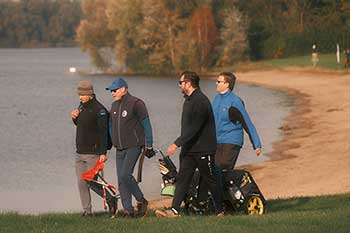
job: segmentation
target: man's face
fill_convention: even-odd
[[[92,96],[90,95],[79,95],[80,102],[82,103],[86,103],[92,99]]]
[[[119,88],[115,90],[111,90],[111,94],[116,101],[120,100],[122,97],[123,96],[126,94],[126,88],[124,87],[120,87],[122,88]]]
[[[186,95],[188,87],[188,83],[185,81],[184,80],[184,75],[182,76],[181,77],[179,81],[179,85],[178,83],[180,90],[181,88],[182,93]]]
[[[220,93],[221,93],[225,92],[229,90],[229,83],[225,81],[225,77],[221,75],[219,76],[218,77],[216,83],[216,91]]]

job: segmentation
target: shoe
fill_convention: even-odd
[[[143,217],[147,215],[148,203],[149,202],[145,199],[144,199],[140,201],[137,201],[137,208],[136,206],[137,211],[136,215],[139,217]]]
[[[177,213],[175,213],[173,209],[168,209],[166,210],[156,210],[155,213],[156,216],[159,217],[173,218],[181,216]]]
[[[133,213],[129,213],[126,211],[123,216],[123,218],[129,219],[130,218],[135,218],[135,214]]]
[[[204,212],[208,207],[208,203],[205,201],[203,201],[199,202],[194,200],[193,202],[189,204],[189,208],[192,208],[194,212],[198,212],[202,211]]]
[[[134,218],[136,217],[134,213],[135,212],[129,213],[129,211],[122,209],[120,210],[118,210],[117,215],[118,213],[118,217],[127,218]]]
[[[81,215],[83,217],[93,217],[94,216],[93,213],[84,211]]]

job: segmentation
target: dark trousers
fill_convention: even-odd
[[[223,211],[221,191],[217,174],[215,171],[214,156],[212,155],[182,155],[180,161],[180,167],[179,172],[176,177],[176,185],[175,194],[173,199],[172,206],[175,210],[179,211],[181,204],[185,197],[188,190],[193,177],[194,171],[198,168],[202,181],[206,184],[212,194],[216,211],[219,212]]]
[[[217,144],[217,148],[215,156],[215,163],[218,168],[220,171],[220,179],[222,178],[221,171],[233,170],[235,165],[237,161],[238,156],[240,152],[241,147],[237,145],[231,144]],[[197,201],[199,202],[203,202],[207,201],[208,197],[208,187],[201,177],[200,181],[198,193],[198,197]],[[222,183],[221,181],[220,184]]]
[[[217,144],[217,148],[215,156],[215,162],[218,167],[222,170],[233,170],[235,165],[237,161],[238,156],[240,152],[241,147],[237,145],[231,144]]]

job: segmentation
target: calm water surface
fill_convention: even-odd
[[[81,53],[79,49],[0,49],[0,120],[0,211],[17,211],[21,213],[66,212],[80,211],[80,202],[76,185],[76,179],[74,167],[75,143],[75,128],[70,117],[71,110],[79,105],[79,101],[76,91],[77,84],[80,80],[87,79],[93,82],[98,99],[109,108],[113,100],[109,93],[104,89],[117,77],[107,76],[84,77],[77,74],[71,74],[67,71],[71,65],[82,71],[94,72],[87,56]],[[147,104],[154,132],[154,143],[156,147],[166,151],[167,147],[181,133],[179,129],[183,99],[178,87],[176,77],[153,78],[149,77],[126,77],[130,93],[142,98]],[[291,108],[290,99],[282,92],[238,83],[235,89],[245,102],[248,111],[262,139],[264,155],[271,150],[271,143],[280,139],[280,134],[278,127]],[[161,179],[158,168],[157,158],[145,159],[142,188],[147,198],[151,199],[159,197]],[[247,136],[244,147],[237,164],[257,163],[268,159],[264,156],[256,157]],[[114,150],[108,152],[109,159],[106,166],[105,175],[107,180],[112,183],[116,183]],[[215,94],[215,81],[209,80],[201,80],[201,87],[211,100]],[[103,203],[99,197],[93,196],[93,210],[102,210]],[[173,158],[177,164],[178,160],[177,155]]]

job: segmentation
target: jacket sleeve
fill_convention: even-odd
[[[134,109],[135,110],[133,110],[135,114],[140,121],[143,128],[144,128],[145,138],[145,145],[148,147],[152,147],[153,143],[153,137],[151,124],[148,113],[145,103],[141,100],[138,100],[135,104]]]
[[[186,113],[186,116],[182,119],[186,122],[183,122],[182,131],[180,137],[177,138],[174,143],[179,147],[183,146],[185,145],[195,137],[201,129],[205,123],[207,121],[209,112],[208,107],[205,103],[202,102],[197,104],[193,106],[193,111],[191,112]]]
[[[74,119],[72,118],[73,123],[76,125],[77,125],[77,118]],[[83,106],[81,103],[78,107],[78,110],[82,110]]]
[[[109,126],[108,113],[105,109],[101,109],[97,114],[97,121],[99,140],[99,154],[102,155],[106,155],[107,151],[108,141],[109,133],[108,135]]]
[[[229,117],[231,121],[233,124],[237,124],[237,122],[240,122],[247,133],[252,144],[254,149],[261,148],[261,142],[255,127],[252,122],[249,116],[244,107],[243,102],[242,105],[235,106],[231,106],[229,109]]]
[[[149,117],[147,117],[143,119],[141,123],[144,129],[145,135],[145,136],[146,144],[145,142],[146,147],[152,147],[153,145],[153,137],[151,123]]]

